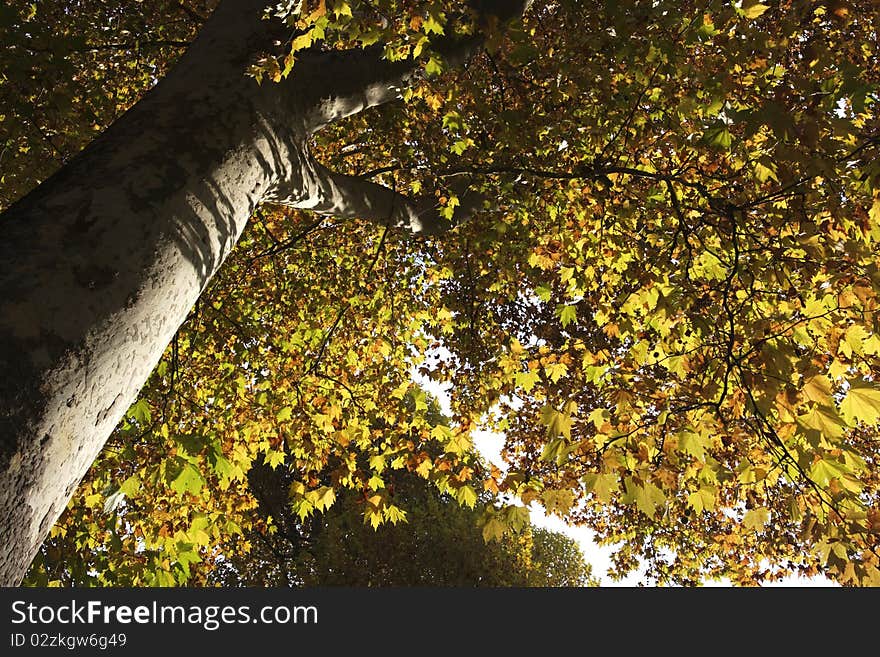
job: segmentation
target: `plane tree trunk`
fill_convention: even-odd
[[[415,202],[375,183],[329,171],[308,154],[307,136],[332,121],[396,98],[417,69],[410,63],[391,63],[381,59],[381,48],[344,52],[302,54],[294,75],[280,83],[259,85],[244,73],[254,52],[270,48],[283,24],[259,19],[266,0],[224,0],[173,71],[74,160],[2,214],[3,239],[0,243],[0,569],[0,585],[19,584],[40,545],[104,443],[131,404],[195,301],[236,243],[255,207],[263,201],[280,202],[342,217],[356,216],[421,232],[435,232],[446,227],[433,206]],[[473,51],[476,40],[454,44],[461,56]]]

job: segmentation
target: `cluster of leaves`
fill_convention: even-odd
[[[313,49],[348,49],[381,46],[384,57],[390,61],[417,60],[428,75],[438,75],[444,68],[443,47],[474,35],[476,11],[483,3],[440,0],[425,3],[396,0],[287,0],[267,7],[267,15],[282,18],[293,30],[289,37],[275,52],[258,54],[249,72],[260,82],[266,77],[276,82],[289,75],[293,69],[299,53]],[[449,37],[438,42],[437,37]]]
[[[289,487],[292,510],[303,523],[343,496],[354,495],[368,524],[400,521],[405,513],[389,484],[395,471],[415,472],[461,503],[475,505],[483,490],[541,504],[616,545],[615,574],[643,565],[654,581],[690,584],[715,576],[748,585],[792,573],[827,575],[844,584],[880,584],[880,474],[878,448],[880,340],[877,314],[880,163],[878,6],[870,0],[742,2],[542,0],[534,3],[524,22],[495,34],[464,68],[426,77],[405,92],[405,102],[372,110],[324,130],[311,148],[328,165],[436,199],[450,217],[465,189],[492,201],[468,223],[437,239],[418,241],[359,222],[341,223],[274,208],[260,213],[187,322],[133,409],[84,482],[42,553],[33,581],[55,581],[62,561],[83,581],[102,583],[207,583],[221,555],[247,554],[254,532],[271,532],[248,485],[247,472],[259,461],[297,474]],[[365,3],[299,3],[298,34],[331,39],[328,47],[367,43],[368,24],[381,27],[383,43],[413,46],[436,35],[425,17],[468,16],[464,3],[372,2],[395,20],[379,21]],[[479,425],[505,432],[508,470],[482,470],[471,453],[470,432]],[[493,539],[527,523],[523,506],[487,506],[482,534]],[[450,387],[453,413],[448,423],[437,418],[411,376],[414,371]]]
[[[4,208],[50,174],[92,140],[160,78],[193,37],[200,25],[216,4],[216,0],[146,0],[137,3],[136,10],[124,3],[101,0],[12,0],[0,6],[0,30],[4,34],[0,62],[0,205]]]
[[[456,77],[429,81],[408,92],[406,109],[360,119],[368,159],[384,148],[397,185],[435,192],[440,202],[452,206],[462,177],[495,204],[451,238],[429,246],[434,283],[444,291],[443,313],[430,329],[451,355],[426,375],[452,382],[455,411],[475,423],[489,421],[507,436],[507,458],[516,466],[504,479],[486,483],[590,525],[610,542],[623,544],[616,557],[620,575],[644,561],[655,580],[690,583],[714,575],[749,584],[789,573],[825,573],[844,583],[879,583],[876,432],[878,414],[876,309],[878,220],[878,59],[875,5],[822,3],[627,3],[615,5],[555,2],[538,4],[524,30],[513,30]],[[498,514],[492,533],[511,515]],[[340,166],[352,160],[341,146]]]
[[[246,477],[255,462],[298,473],[285,487],[293,513],[303,519],[330,506],[341,487],[361,494],[363,520],[372,526],[404,520],[406,514],[389,489],[387,477],[401,468],[420,473],[461,503],[472,507],[478,498],[471,477],[478,466],[466,430],[449,427],[429,406],[427,396],[410,379],[412,350],[428,348],[418,333],[432,312],[428,298],[417,308],[407,291],[424,287],[418,267],[406,244],[369,225],[344,226],[282,211],[261,213],[180,331],[146,388],[76,494],[64,520],[51,531],[62,550],[89,554],[85,569],[95,584],[203,583],[216,558],[228,559],[231,550],[248,550],[247,532],[267,530]],[[363,250],[368,245],[375,257],[364,259]],[[101,550],[109,541],[122,550]]]
[[[791,572],[826,573],[844,583],[880,583],[876,425],[880,403],[876,307],[879,223],[876,6],[838,8],[803,2],[740,6],[680,2],[665,14],[654,2],[584,13],[582,5],[548,4],[523,42],[512,41],[463,75],[443,106],[445,130],[418,141],[427,161],[443,163],[425,176],[469,175],[508,207],[495,209],[438,250],[447,304],[457,321],[447,328],[452,359],[438,377],[458,376],[459,403],[468,407],[501,397],[492,417],[507,437],[507,456],[517,467],[498,487],[589,524],[610,541],[624,543],[615,563],[622,574],[643,560],[656,580],[688,583],[723,574],[745,584]],[[471,79],[490,95],[467,88]],[[586,63],[582,52],[599,52]]]

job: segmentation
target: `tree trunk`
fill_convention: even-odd
[[[381,59],[381,47],[345,53],[316,53],[300,56],[295,74],[281,83],[260,85],[244,74],[253,52],[270,48],[282,24],[259,19],[267,0],[224,0],[171,74],[64,168],[3,213],[0,251],[0,417],[0,585],[17,585],[79,482],[137,394],[203,289],[235,244],[257,204],[268,199],[339,216],[355,215],[420,232],[443,228],[436,211],[367,181],[330,172],[310,157],[304,143],[309,134],[332,121],[397,97],[416,69],[411,63],[389,63]],[[473,38],[460,49],[473,50]]]
[[[52,524],[63,510],[74,489],[137,394],[202,290],[234,245],[256,205],[278,181],[300,167],[301,126],[288,119],[281,130],[272,118],[279,104],[277,85],[259,86],[244,74],[250,52],[267,44],[269,25],[259,19],[260,1],[223,2],[192,47],[167,78],[68,165],[4,213],[0,262],[0,418],[0,585],[19,582]]]

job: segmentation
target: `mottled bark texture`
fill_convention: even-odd
[[[364,179],[332,173],[311,158],[305,146],[307,136],[329,122],[395,98],[415,71],[410,64],[384,62],[379,48],[347,53],[312,53],[300,57],[295,75],[279,84],[258,84],[244,73],[253,53],[270,47],[283,25],[259,19],[267,0],[224,0],[177,66],[161,83],[70,163],[3,214],[0,257],[0,585],[17,585],[72,493],[137,394],[206,284],[231,250],[256,206],[263,201],[281,202],[343,217],[359,216],[421,232],[445,228],[431,204],[420,204]],[[450,45],[450,53],[468,54],[477,42]]]

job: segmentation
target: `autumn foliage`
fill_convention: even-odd
[[[286,4],[294,37],[273,53],[255,53],[252,72],[264,85],[297,72],[297,49],[358,47],[385,42],[388,58],[417,57],[425,69],[400,101],[348,118],[317,135],[312,148],[323,163],[418,196],[432,196],[449,214],[465,199],[481,199],[476,217],[443,235],[420,239],[365,222],[340,221],[278,207],[263,207],[178,334],[149,382],[52,531],[30,576],[31,583],[50,583],[59,563],[89,584],[204,584],[227,555],[247,553],[252,531],[272,531],[247,482],[256,462],[286,471],[289,508],[303,520],[324,512],[341,496],[355,496],[360,515],[369,524],[406,522],[407,509],[390,485],[396,471],[414,472],[451,498],[471,507],[486,493],[498,494],[479,520],[486,541],[526,528],[532,501],[616,545],[615,574],[643,566],[652,582],[693,584],[716,576],[749,585],[791,574],[825,575],[845,585],[880,585],[880,386],[880,328],[878,312],[880,221],[880,8],[873,0],[651,1],[535,0],[521,22],[479,26],[464,2],[323,0]],[[8,203],[45,177],[148,88],[191,39],[210,3],[112,3],[51,1],[0,9],[0,29],[14,37],[2,57],[3,203]],[[504,433],[507,470],[484,466],[474,452],[471,433],[481,427]],[[485,46],[459,67],[445,62],[441,38],[488,30]],[[452,417],[439,416],[414,374],[449,388]]]

